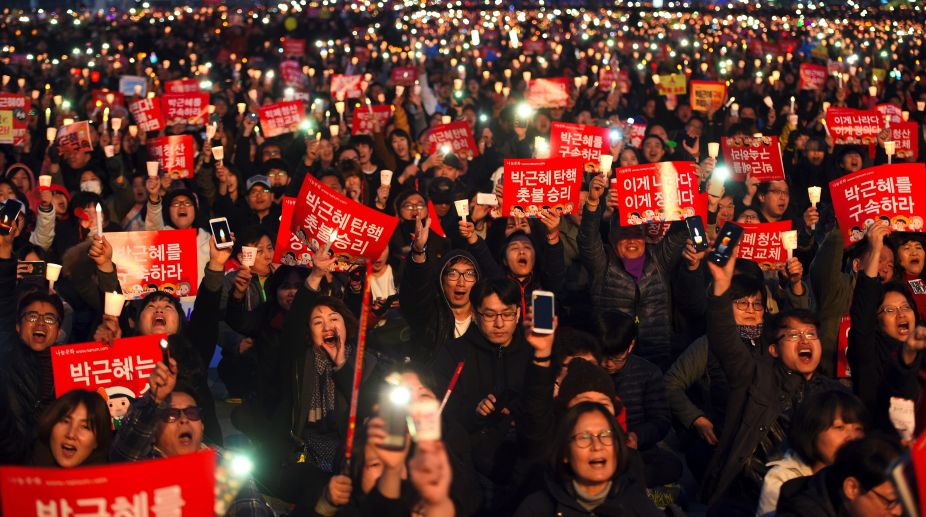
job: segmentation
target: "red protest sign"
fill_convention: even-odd
[[[523,46],[524,53],[527,55],[535,54],[540,55],[544,54],[546,51],[546,41],[542,40],[533,39],[524,41]]]
[[[688,162],[662,162],[618,168],[611,185],[618,193],[620,209],[620,222],[622,226],[629,226],[678,220],[695,215],[701,215],[706,221],[707,203],[707,195],[699,192],[696,163]]]
[[[113,261],[116,265],[120,283],[127,298],[134,299],[143,298],[147,293],[159,290],[168,292],[177,296],[195,296],[198,288],[197,238],[195,229],[124,232],[107,232],[106,237],[113,249]]]
[[[552,107],[565,107],[568,103],[568,82],[566,77],[557,77],[555,78],[545,78],[533,79],[528,82],[528,87],[526,96],[527,102],[535,108]]]
[[[550,146],[551,157],[580,157],[586,169],[598,170],[601,154],[610,154],[609,129],[600,127],[558,122],[553,122],[551,129]]]
[[[418,72],[416,67],[394,67],[391,70],[390,76],[393,83],[408,86],[414,84],[418,77]]]
[[[629,75],[626,70],[617,70],[607,66],[600,68],[598,89],[602,91],[611,91],[616,85],[620,93],[629,93],[631,85]]]
[[[298,198],[283,196],[279,232],[274,248],[272,263],[295,266],[301,265],[312,266],[314,252],[292,232],[291,228],[293,215]]]
[[[352,128],[352,135],[363,134],[372,134],[374,131],[374,120],[377,121],[381,130],[387,126],[389,121],[392,116],[392,105],[368,105],[364,107],[358,104],[353,113]]]
[[[264,135],[268,138],[283,134],[297,131],[300,125],[305,118],[305,110],[302,101],[296,101],[282,102],[260,107],[258,113],[261,125]]]
[[[646,129],[647,128],[646,124],[639,123],[631,124],[630,133],[630,138],[631,146],[639,149],[640,148],[645,137]]]
[[[502,205],[502,213],[506,216],[525,216],[536,217],[543,208],[551,208],[561,214],[571,214],[579,204],[579,195],[584,172],[582,160],[576,157],[557,157],[545,159],[504,159],[504,183]]]
[[[306,43],[306,39],[286,38],[282,38],[282,47],[284,55],[296,57],[301,57],[305,55]]]
[[[59,147],[63,151],[86,151],[88,152],[92,150],[92,143],[90,135],[89,121],[79,121],[63,126],[58,132],[57,140]]]
[[[136,398],[146,392],[149,387],[148,379],[156,363],[163,358],[159,342],[165,335],[149,335],[115,340],[111,345],[95,342],[54,346],[51,350],[51,355],[56,396],[60,396],[69,391],[76,389],[95,391],[99,389],[122,388],[129,390]]]
[[[429,136],[430,147],[429,154],[433,154],[442,148],[442,154],[447,154],[447,152],[451,152],[464,159],[470,159],[479,155],[478,150],[471,131],[467,122],[463,121],[446,124],[442,124],[435,127],[432,131]]]
[[[882,128],[882,116],[875,110],[859,110],[848,108],[838,108],[830,107],[826,113],[826,127],[836,145],[849,144],[874,144],[877,140],[877,136]]]
[[[7,93],[0,93],[0,110],[8,110],[12,111],[12,144],[15,146],[23,146],[28,122],[28,115],[31,105],[31,101],[27,96]]]
[[[851,378],[851,369],[849,365],[847,357],[848,341],[848,335],[851,328],[851,318],[847,313],[841,317],[837,342],[837,364],[836,373],[838,378]]]
[[[862,170],[834,180],[829,183],[834,210],[845,242],[848,245],[864,238],[865,230],[877,220],[889,220],[894,231],[922,232],[926,207],[914,200],[922,200],[926,195],[926,165],[919,163],[902,163],[904,164],[884,165]]]
[[[875,110],[879,112],[882,116],[881,120],[884,121],[886,117],[890,117],[890,123],[893,124],[903,122],[902,114],[904,110],[892,104],[880,104],[875,106]]]
[[[723,137],[722,142],[724,160],[730,166],[733,181],[743,182],[749,174],[760,182],[784,180],[785,176],[778,137]]]
[[[826,66],[809,63],[801,63],[799,71],[800,78],[799,85],[800,90],[822,90],[826,84],[828,70]]]
[[[309,244],[312,250],[322,249],[332,237],[332,233],[336,232],[331,248],[337,258],[337,266],[346,267],[352,264],[364,264],[366,259],[376,260],[387,246],[398,222],[397,218],[390,216],[349,199],[331,190],[311,175],[307,175],[302,185],[290,228],[298,239]]]
[[[166,94],[161,96],[162,108],[168,126],[177,124],[192,125],[204,125],[209,101],[209,94],[196,92],[198,93]]]
[[[159,162],[159,169],[166,171],[173,178],[189,178],[193,177],[195,166],[195,147],[192,135],[174,135],[164,137],[150,138],[147,142],[148,155]]]
[[[918,159],[918,145],[919,125],[915,122],[891,123],[891,140],[895,142],[896,146],[895,152],[897,159],[905,159],[912,158],[914,161]]]
[[[353,75],[333,74],[331,78],[330,91],[333,98],[341,100],[348,98],[359,98],[363,95],[362,82],[362,75]]]
[[[774,271],[784,268],[788,255],[788,251],[783,245],[781,239],[781,233],[793,229],[790,219],[785,221],[766,223],[736,223],[743,228],[744,232],[739,244],[738,257],[751,260],[759,265],[763,271]]]
[[[290,86],[295,86],[300,87],[304,84],[305,76],[302,72],[301,66],[298,61],[292,60],[287,60],[280,64],[280,75],[285,85]]]
[[[143,98],[129,103],[129,109],[140,131],[146,132],[155,131],[159,131],[166,127],[163,115],[161,109],[161,102],[156,98],[151,99]]]
[[[168,81],[165,83],[164,88],[165,93],[172,94],[197,93],[200,89],[199,84],[196,79],[188,78],[187,79],[183,79]]]
[[[216,452],[210,449],[161,459],[108,465],[65,469],[26,467],[0,467],[0,496],[4,515],[21,517],[136,516],[214,515]]]
[[[690,99],[692,110],[706,112],[721,109],[725,100],[727,87],[725,82],[693,80],[689,83],[691,92]]]
[[[92,91],[91,99],[94,106],[99,108],[112,107],[125,107],[125,97],[123,93],[106,89],[97,89]],[[111,97],[112,101],[109,100]]]

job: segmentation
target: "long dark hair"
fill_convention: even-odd
[[[54,426],[81,405],[86,408],[90,430],[94,433],[97,446],[83,465],[102,464],[107,463],[109,449],[112,438],[112,422],[107,404],[97,392],[78,389],[67,392],[53,402],[40,416],[37,423],[37,432],[39,440],[36,453],[36,463],[54,465],[54,460],[50,453],[50,445],[51,433]]]
[[[549,467],[559,481],[571,481],[575,476],[574,472],[568,462],[564,461],[568,458],[570,444],[572,443],[574,431],[580,417],[588,413],[597,412],[604,416],[608,423],[613,434],[613,446],[616,457],[617,467],[614,475],[615,479],[623,475],[628,469],[628,450],[626,444],[626,435],[614,416],[608,411],[606,407],[594,402],[581,402],[568,410],[561,421],[556,433],[551,454],[549,458]]]
[[[845,423],[860,424],[867,430],[869,423],[869,414],[863,402],[857,397],[849,393],[837,390],[831,390],[811,396],[797,408],[791,425],[789,439],[791,447],[803,461],[809,465],[825,461],[817,445],[818,436],[832,426],[837,416]]]

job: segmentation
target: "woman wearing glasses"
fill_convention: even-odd
[[[582,402],[571,408],[560,423],[549,459],[549,472],[544,489],[529,496],[518,509],[514,517],[539,516],[579,516],[588,515],[611,516],[654,516],[663,515],[647,497],[642,485],[628,473],[629,462],[625,435],[615,418],[604,406],[591,402]]]

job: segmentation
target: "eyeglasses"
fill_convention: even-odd
[[[457,281],[462,276],[466,282],[475,282],[477,279],[477,273],[473,270],[469,270],[462,272],[458,270],[454,269],[450,269],[446,274],[447,279],[451,281]]]
[[[887,510],[891,510],[897,507],[900,503],[900,499],[889,499],[875,490],[873,489],[869,490],[869,491],[877,496],[885,506]]]
[[[288,173],[284,171],[273,170],[267,174],[269,178],[284,177],[288,175]]]
[[[814,331],[793,331],[782,335],[777,339],[795,343],[793,342],[798,342],[805,338],[808,341],[818,340],[818,334]]]
[[[172,208],[183,208],[192,207],[193,203],[189,201],[180,201],[176,202],[172,202],[169,206]]]
[[[191,421],[197,421],[201,420],[201,408],[196,406],[191,406],[184,408],[166,408],[161,410],[161,420],[166,423],[173,423],[179,420],[183,414],[187,419]]]
[[[503,321],[510,322],[516,320],[518,316],[518,311],[513,311],[497,312],[491,311],[481,312],[477,312],[481,317],[487,320],[496,321],[499,317]]]
[[[572,436],[572,439],[578,448],[589,448],[592,444],[593,438],[597,438],[600,444],[604,446],[609,446],[613,445],[613,432],[610,430],[604,430],[597,434],[592,434],[588,432],[583,432]]]
[[[247,193],[250,196],[257,196],[266,194],[271,193],[267,190],[261,189],[253,189]]]
[[[884,313],[892,316],[895,312],[904,312],[902,313],[910,312],[913,310],[911,306],[907,304],[905,304],[898,306],[892,306],[888,305],[880,307],[878,310],[878,314]]]
[[[785,190],[777,189],[770,189],[767,191],[769,194],[773,194],[783,196],[790,196],[790,195],[789,191]]]
[[[426,209],[426,205],[422,204],[404,204],[399,207],[403,210],[410,211],[421,211],[425,209]]]
[[[733,302],[735,308],[741,311],[747,311],[751,308],[755,312],[760,312],[764,311],[764,304],[759,301],[744,299],[740,299]]]
[[[20,318],[31,324],[38,322],[40,318],[45,325],[53,326],[58,325],[59,319],[56,315],[49,313],[44,314],[40,314],[35,311],[25,312]]]

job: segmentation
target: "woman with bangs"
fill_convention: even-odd
[[[110,414],[106,403],[100,395],[94,392],[83,390],[73,390],[62,395],[42,413],[38,421],[38,439],[33,450],[32,463],[37,466],[67,468],[108,463],[109,446],[113,436]]]

